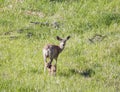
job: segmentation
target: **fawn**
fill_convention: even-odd
[[[56,74],[56,65],[49,65],[49,67],[47,67],[47,69],[50,75],[51,75],[55,76]],[[48,64],[49,63],[46,63],[46,67]]]
[[[59,46],[57,45],[49,45],[51,44],[46,45],[43,49],[43,54],[45,66],[44,67],[44,71],[45,73],[46,69],[51,67],[51,64],[52,62],[54,58],[56,62],[55,65],[57,69],[57,59],[59,55],[63,50],[66,44],[66,41],[71,37],[69,36],[65,38],[64,39],[59,37],[58,35],[57,37],[56,37],[59,42],[60,40],[60,45]],[[46,66],[47,60],[48,57],[50,60]]]

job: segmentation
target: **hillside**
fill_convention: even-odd
[[[119,92],[120,90],[120,0],[0,0],[0,92]],[[56,36],[59,36],[63,38],[67,37],[69,35],[71,36],[70,40],[66,44],[66,46],[63,52],[59,55],[57,66],[58,66],[57,75],[55,76],[51,76],[47,73],[44,73],[44,65],[42,53],[42,49],[45,45],[49,43],[58,45],[59,41],[56,40]]]

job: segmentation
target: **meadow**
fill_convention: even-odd
[[[0,92],[119,92],[120,90],[120,0],[0,0]],[[59,41],[56,40],[56,36],[59,36],[63,38],[67,37],[69,34],[71,37],[69,41],[68,41],[64,50],[58,58],[57,68],[58,67],[56,76],[51,76],[47,73],[44,73],[44,63],[42,53],[42,49],[45,45],[49,43],[59,45]]]

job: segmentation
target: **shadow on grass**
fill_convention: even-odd
[[[96,72],[92,69],[88,69],[90,68],[80,71],[75,69],[72,69],[70,70],[72,74],[78,74],[84,77],[92,77],[95,73]]]
[[[60,77],[61,76],[69,77],[74,75],[78,75],[82,76],[86,78],[91,77],[95,75],[95,71],[92,69],[86,69],[81,71],[76,69],[70,69],[70,71],[68,72],[62,73],[64,72],[60,73]]]

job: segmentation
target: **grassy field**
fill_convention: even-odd
[[[120,0],[0,0],[0,92],[119,92],[120,90]],[[65,49],[61,54],[58,59],[58,68],[56,77],[52,76],[51,77],[48,73],[44,73],[44,65],[42,53],[42,49],[44,45],[49,43],[54,44],[58,44],[60,43],[56,40],[56,36],[67,37],[69,34],[71,37],[67,43]]]

